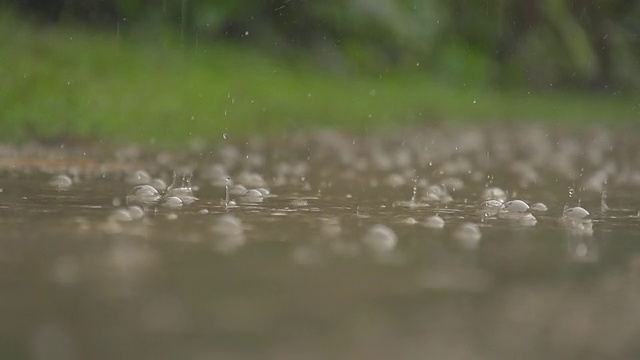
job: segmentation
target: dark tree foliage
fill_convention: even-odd
[[[324,66],[339,70],[354,70],[374,74],[393,67],[420,66],[447,80],[511,85],[516,84],[540,87],[558,86],[603,89],[640,87],[640,1],[633,0],[303,0],[3,0],[23,13],[44,22],[79,22],[98,27],[108,27],[124,19],[132,26],[152,27],[160,25],[174,28],[186,42],[197,36],[198,41],[241,41],[284,56],[305,51]]]

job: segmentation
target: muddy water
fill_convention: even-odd
[[[0,357],[16,359],[392,359],[487,359],[594,358],[628,359],[640,356],[637,340],[640,335],[640,151],[631,133],[592,129],[571,132],[542,128],[487,129],[467,128],[416,131],[355,137],[337,133],[295,134],[273,139],[230,140],[214,144],[195,142],[183,152],[134,148],[49,148],[33,145],[2,148],[0,194]],[[549,209],[482,216],[482,201],[502,195],[487,188],[503,190],[507,201],[519,199],[530,205],[541,202]],[[563,211],[576,205],[588,210],[589,229],[576,225]],[[159,198],[139,198],[134,189],[142,184],[154,184]],[[436,214],[445,221],[441,229],[426,220]],[[236,185],[249,189],[267,189],[270,194],[247,193]],[[175,184],[166,191],[155,179],[170,185],[176,172]],[[525,214],[535,217],[535,223],[519,221]]]

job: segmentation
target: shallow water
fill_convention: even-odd
[[[35,145],[2,148],[0,188],[0,358],[65,359],[151,358],[156,359],[538,359],[542,358],[625,359],[640,357],[640,220],[640,151],[631,133],[594,129],[567,132],[556,128],[510,128],[421,129],[403,133],[354,137],[339,133],[293,134],[274,139],[255,138],[234,142],[232,134],[221,145],[196,142],[182,152],[134,148],[47,148]],[[126,211],[133,186],[159,178],[171,185],[174,171],[179,175],[167,193],[195,198],[180,205],[145,204],[141,220]],[[521,223],[517,215],[483,217],[480,205],[488,186],[505,190],[507,199],[546,204],[548,212],[528,211],[538,222]],[[564,208],[585,207],[593,231],[587,231],[562,218]],[[237,205],[225,204],[225,185],[268,189],[271,195],[229,196]],[[425,219],[437,214],[446,222],[443,229],[424,226]],[[68,189],[52,179],[65,174],[73,181]]]

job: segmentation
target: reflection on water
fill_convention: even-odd
[[[278,139],[253,138],[243,143],[224,142],[205,149],[200,145],[183,153],[122,148],[109,155],[111,149],[54,150],[31,146],[2,148],[0,187],[0,358],[83,359],[149,358],[158,359],[443,359],[640,358],[637,340],[640,335],[640,177],[639,148],[622,134],[590,129],[570,135],[535,127],[523,129],[434,129],[394,135],[355,137],[334,133],[296,134]]]

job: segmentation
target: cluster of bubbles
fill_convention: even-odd
[[[210,148],[205,142],[196,141],[183,153],[164,151],[152,154],[135,147],[122,148],[115,152],[115,164],[132,164],[130,168],[99,166],[103,178],[118,173],[123,182],[131,186],[122,203],[114,201],[118,207],[109,217],[111,224],[143,220],[147,214],[178,210],[197,202],[196,192],[201,186],[220,196],[216,199],[206,199],[197,214],[218,213],[257,206],[276,215],[285,215],[290,211],[312,209],[310,199],[339,198],[346,200],[356,217],[371,225],[370,215],[361,212],[361,203],[376,204],[414,215],[403,219],[400,223],[418,225],[431,230],[451,228],[449,235],[467,248],[477,248],[483,227],[506,223],[515,226],[530,227],[552,218],[563,227],[582,234],[593,233],[592,215],[581,206],[581,197],[602,194],[602,211],[609,209],[604,200],[608,188],[640,187],[640,163],[634,155],[638,150],[631,144],[618,146],[611,131],[595,129],[569,135],[535,126],[516,129],[494,127],[436,128],[381,136],[377,134],[356,137],[331,131],[288,134],[281,139],[251,138],[244,142],[225,141]],[[228,253],[246,242],[244,227],[229,213],[227,218],[215,220],[213,235],[222,239],[219,251]],[[363,233],[361,245],[376,254],[395,249],[398,242],[390,224],[383,221]],[[82,170],[74,170],[52,177],[48,186],[61,191],[70,190],[82,177]],[[569,188],[565,199],[553,199],[550,210],[545,203],[530,200],[547,189]],[[321,234],[340,234],[342,217],[332,217],[330,221],[318,216]],[[454,216],[452,211],[464,210],[464,217]],[[167,219],[177,219],[177,212],[169,212]],[[173,177],[169,186],[165,181],[172,172]],[[273,203],[286,199],[285,207]]]

